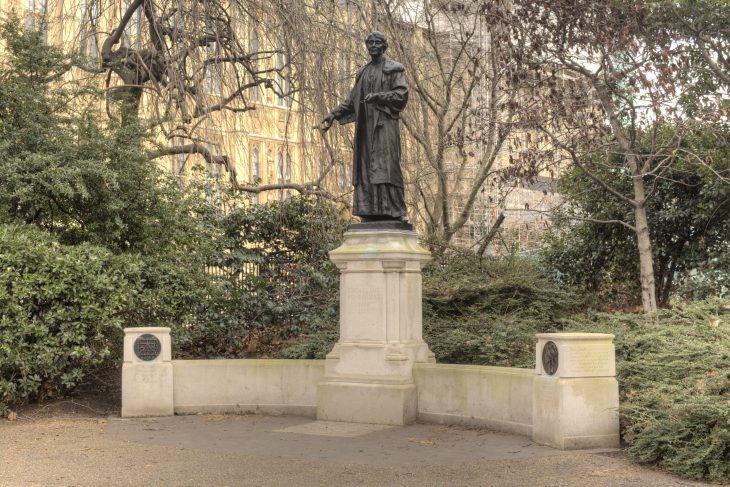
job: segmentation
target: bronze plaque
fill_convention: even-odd
[[[161,342],[157,337],[151,334],[143,334],[136,338],[133,347],[135,355],[141,360],[146,361],[151,361],[157,358],[161,351]]]
[[[549,375],[554,375],[558,368],[558,363],[559,356],[558,349],[554,342],[548,341],[544,346],[542,352],[542,363],[544,371]]]

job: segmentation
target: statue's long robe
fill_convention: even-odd
[[[356,122],[352,182],[355,189],[352,214],[363,217],[377,217],[404,218],[406,214],[403,177],[400,165],[401,145],[400,141],[399,114],[406,106],[408,94],[403,65],[385,57],[377,64],[369,63],[358,71],[354,87],[347,99],[331,112],[340,123]],[[376,103],[364,103],[363,98],[369,93],[380,93],[383,99]]]

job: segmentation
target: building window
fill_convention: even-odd
[[[345,165],[340,172],[340,179],[339,181],[340,191],[344,193],[349,189],[350,170],[349,166]]]
[[[223,79],[222,74],[222,65],[215,59],[217,58],[216,49],[214,46],[208,46],[207,50],[208,52],[208,59],[209,63],[206,65],[205,74],[205,84],[207,92],[214,95],[222,95],[222,89]]]
[[[99,47],[97,33],[97,28],[99,17],[99,12],[97,0],[82,0],[80,7],[82,13],[80,39],[80,45],[81,53],[87,60],[88,64],[93,65],[97,64],[99,56]]]
[[[187,155],[185,152],[178,152],[175,156],[171,163],[171,173],[175,176],[180,175],[183,171],[185,166]],[[184,145],[184,140],[181,138],[175,138],[175,146],[181,149]]]
[[[224,169],[223,164],[212,162],[206,159],[206,170],[209,177],[219,178],[223,175]],[[212,144],[208,143],[207,147],[211,154],[216,158],[222,157],[222,148],[220,144]]]
[[[349,52],[347,49],[341,49],[338,54],[338,88],[342,98],[346,97],[349,93],[351,85],[351,64]]]
[[[251,151],[251,173],[250,171],[252,182],[255,184],[257,184],[259,180],[259,151],[257,147],[254,147]],[[259,204],[259,194],[254,192],[251,196],[251,204]]]
[[[276,66],[277,74],[276,73],[278,89],[280,93],[277,97],[277,105],[280,106],[285,107],[291,106],[291,96],[289,96],[290,86],[289,77],[284,75],[285,66],[287,65],[288,61],[285,51],[285,46],[281,41],[277,42]]]
[[[284,168],[284,164],[283,157],[281,152],[279,152],[277,158],[277,181],[279,184],[283,183],[284,173],[283,175]],[[283,200],[283,189],[280,188],[278,192],[279,201]]]
[[[284,90],[283,90],[286,95],[284,98],[284,104],[287,108],[292,106],[293,96],[291,93],[292,88],[290,79],[287,73],[284,77]]]
[[[27,30],[40,32],[44,41],[47,41],[47,24],[48,0],[26,0],[26,17],[25,26]]]
[[[137,7],[125,28],[122,42],[124,47],[132,47],[139,49],[141,45],[141,38],[140,38],[142,22],[141,11],[141,7]],[[121,15],[122,17],[131,6],[133,0],[124,0]],[[182,14],[180,14],[175,16],[176,29],[181,21]]]
[[[207,92],[211,94],[218,95],[222,95],[222,67],[219,61],[219,49],[218,42],[213,42],[207,41],[206,47],[205,74],[205,87]],[[215,27],[210,17],[206,16],[206,35],[215,34]]]
[[[251,54],[257,54],[259,51],[259,38],[258,33],[256,29],[252,29],[251,32],[250,46],[251,50]]]
[[[292,162],[290,154],[286,154],[286,170],[285,174],[287,183],[291,183],[292,179]]]
[[[256,29],[252,29],[251,33],[250,46],[251,54],[253,57],[252,66],[255,71],[257,62],[256,57],[260,49],[259,42],[259,37],[258,33]],[[253,86],[251,89],[251,99],[254,101],[260,101],[260,90],[258,86]]]
[[[259,176],[259,152],[258,148],[253,148],[251,152],[251,178],[255,183]]]
[[[222,86],[223,82],[222,77],[222,67],[217,61],[213,61],[212,64],[208,64],[206,68],[205,76],[206,82],[206,89],[208,93],[216,95],[222,95]]]

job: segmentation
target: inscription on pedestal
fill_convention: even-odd
[[[609,376],[613,375],[611,368],[614,359],[612,347],[608,346],[582,345],[572,345],[565,359],[565,365],[563,375],[592,376]]]
[[[351,304],[351,311],[356,314],[361,315],[373,315],[382,305],[383,296],[381,289],[358,289],[360,290],[351,289],[348,294],[349,303]]]
[[[155,336],[151,334],[143,334],[136,338],[134,342],[133,349],[135,354],[140,360],[147,361],[155,360],[160,354],[162,348],[160,340]]]

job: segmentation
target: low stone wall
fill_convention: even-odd
[[[406,385],[417,392],[411,408],[418,411],[413,417],[425,422],[480,426],[500,431],[531,436],[536,442],[562,449],[576,449],[619,446],[618,397],[612,335],[569,333],[539,334],[536,347],[537,365],[536,370],[485,366],[451,365],[416,362]],[[129,417],[205,413],[245,413],[290,414],[321,418],[322,384],[328,385],[324,360],[171,360],[169,328],[133,328],[125,330],[124,362],[122,372],[122,417]],[[339,405],[353,422],[377,422],[373,413],[361,417],[358,412],[366,408],[382,409],[382,395],[368,395],[364,388],[359,396],[350,395]]]
[[[413,373],[418,393],[418,417],[420,421],[444,424],[460,424],[486,427],[494,430],[532,436],[533,410],[533,381],[536,371],[529,369],[464,365],[426,364],[419,363],[414,365]]]
[[[174,389],[173,396],[173,409],[177,414],[206,413],[246,413],[289,414],[315,417],[317,404],[317,385],[324,375],[324,360],[264,360],[242,359],[240,360],[172,360]]]
[[[231,359],[225,360],[172,360],[172,410],[177,414],[214,413],[236,413],[288,414],[315,417],[317,412],[317,387],[324,375],[324,360],[283,360]],[[495,430],[526,435],[532,435],[532,402],[534,370],[481,366],[418,363],[414,368],[414,378],[418,393],[418,417],[421,421],[442,424],[461,424],[487,427]]]
[[[172,411],[177,414],[214,413],[237,413],[289,414],[315,417],[317,412],[317,387],[324,375],[324,360],[270,360],[242,359],[238,360],[172,360]],[[534,370],[497,367],[419,363],[414,366],[414,378],[418,393],[418,417],[420,421],[442,424],[461,424],[487,427],[495,430],[525,435],[532,435],[532,402]],[[145,415],[142,409],[137,409],[130,416]],[[153,364],[137,364],[137,368],[155,367]],[[130,393],[132,384],[123,384]],[[150,411],[165,411],[158,408]]]

